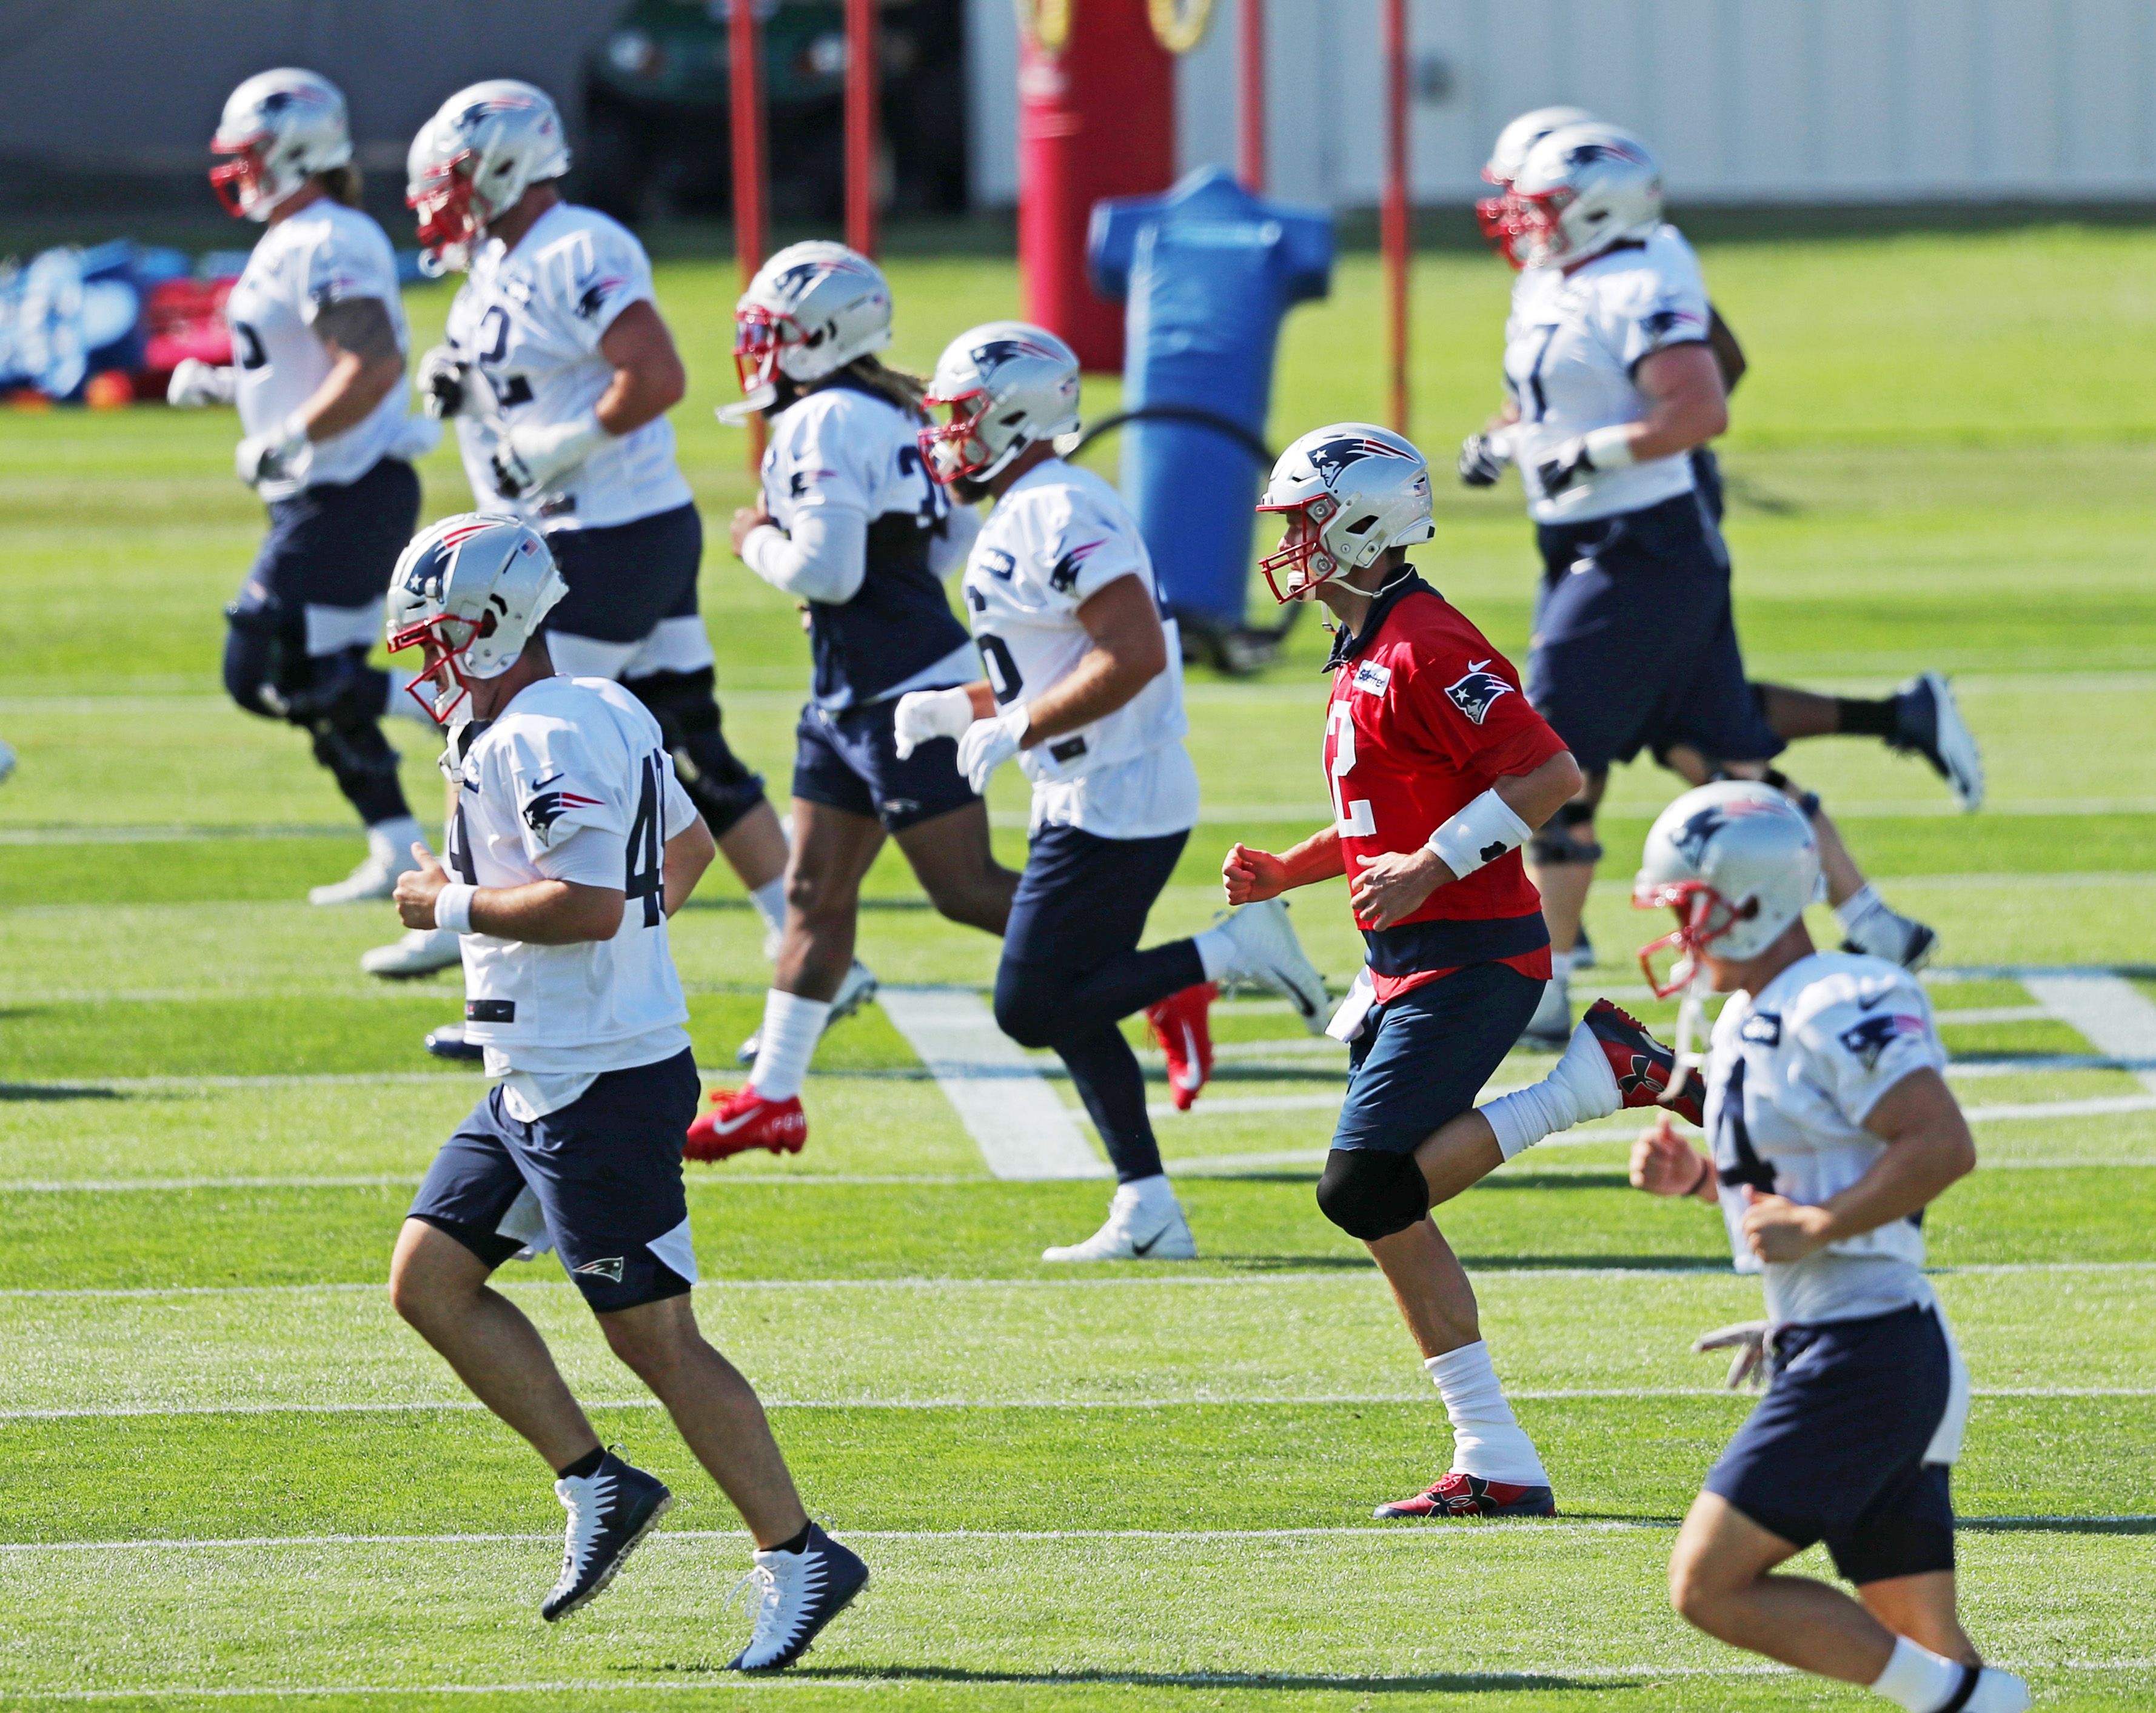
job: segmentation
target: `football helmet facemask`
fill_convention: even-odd
[[[1075,352],[1051,332],[1023,322],[1003,320],[978,326],[953,340],[939,358],[924,404],[932,422],[917,435],[923,458],[934,480],[947,485],[963,480],[982,483],[991,480],[1029,445],[1077,430],[1081,370]],[[947,421],[937,424],[932,419],[937,410],[948,411]]]
[[[417,646],[424,651],[424,667],[408,688],[439,725],[449,726],[468,698],[472,682],[498,677],[515,663],[549,612],[568,592],[544,538],[521,519],[490,514],[460,514],[437,522],[416,536],[402,554],[390,581],[387,615],[388,649],[393,654]]]
[[[1577,265],[1623,241],[1650,238],[1662,221],[1663,182],[1656,157],[1640,138],[1617,126],[1596,121],[1561,127],[1532,147],[1502,200],[1502,237],[1507,258],[1522,269]]]
[[[1514,118],[1500,132],[1481,175],[1498,193],[1479,200],[1474,206],[1486,241],[1515,266],[1507,229],[1509,219],[1507,194],[1533,146],[1558,128],[1594,121],[1594,116],[1585,109],[1567,105],[1554,105],[1532,110]]]
[[[210,146],[213,154],[228,157],[208,172],[211,187],[232,216],[264,223],[275,207],[303,187],[312,175],[346,165],[352,155],[345,98],[336,86],[316,73],[295,68],[283,68],[259,73],[240,84],[228,99]]]
[[[1764,952],[1820,896],[1821,872],[1817,840],[1804,814],[1781,791],[1760,781],[1725,780],[1688,790],[1665,809],[1650,830],[1634,890],[1635,908],[1675,909],[1677,929],[1640,949],[1640,962],[1656,996],[1667,999],[1688,987],[1699,970],[1699,954],[1710,949],[1717,958],[1741,961]],[[1666,977],[1656,975],[1653,959],[1664,950],[1676,958]]]
[[[1429,468],[1420,452],[1402,435],[1373,424],[1348,422],[1313,430],[1291,444],[1276,461],[1256,510],[1283,515],[1287,527],[1279,549],[1261,559],[1259,566],[1277,603],[1305,599],[1327,580],[1373,564],[1388,548],[1428,541],[1435,535]]]
[[[735,360],[744,398],[738,414],[767,411],[779,402],[778,376],[804,385],[827,377],[861,357],[883,350],[891,338],[891,297],[885,276],[871,260],[841,244],[814,239],[783,248],[764,263],[739,300],[735,313]]]
[[[469,267],[473,244],[489,224],[516,204],[531,184],[562,177],[571,163],[562,121],[552,99],[534,85],[502,78],[474,84],[450,96],[418,131],[408,153],[406,203],[416,213],[421,270],[433,276]]]

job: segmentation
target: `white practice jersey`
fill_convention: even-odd
[[[1070,673],[1092,646],[1076,610],[1090,597],[1120,577],[1136,576],[1158,604],[1158,588],[1147,549],[1127,507],[1111,485],[1090,471],[1052,457],[1020,478],[997,501],[971,550],[962,586],[967,612],[990,685],[1000,705],[1032,699]],[[1020,763],[1034,785],[1033,825],[1069,825],[1106,838],[1152,837],[1189,830],[1198,815],[1198,780],[1182,741],[1186,731],[1178,626],[1165,618],[1167,666],[1127,703],[1099,721],[1020,752]]]
[[[401,350],[409,348],[392,246],[381,228],[370,216],[325,197],[265,230],[225,304],[236,369],[236,402],[243,431],[250,435],[275,429],[318,389],[333,366],[330,354],[313,329],[323,306],[344,299],[373,298],[386,306]],[[259,485],[264,501],[286,499],[310,486],[349,484],[386,455],[415,456],[434,445],[433,424],[410,417],[408,388],[399,383],[362,421],[341,434],[311,444],[292,476]]]
[[[455,419],[462,456],[480,510],[515,513],[547,531],[619,525],[689,504],[692,494],[675,461],[674,431],[665,415],[606,445],[547,489],[515,502],[499,496],[490,460],[506,425],[566,424],[588,414],[612,383],[613,368],[598,347],[617,316],[632,303],[654,300],[650,266],[641,244],[624,227],[596,210],[562,203],[542,215],[511,251],[493,239],[479,245],[447,319],[447,342],[483,381]]]
[[[656,721],[634,696],[608,680],[557,676],[527,686],[474,741],[463,759],[457,810],[451,824],[449,867],[454,876],[475,886],[507,887],[549,878],[625,890],[622,924],[610,940],[543,946],[476,934],[463,936],[468,1037],[483,1045],[490,1075],[522,1074],[552,1096],[528,1103],[542,1112],[560,1104],[564,1075],[579,1078],[670,1057],[688,1047],[686,1004],[670,953],[664,903],[664,844],[693,822],[696,813],[676,779]]]
[[[1693,489],[1689,457],[1681,454],[1578,477],[1554,498],[1543,496],[1535,471],[1564,443],[1594,429],[1640,420],[1649,408],[1634,378],[1640,362],[1661,349],[1707,340],[1709,307],[1697,258],[1674,228],[1663,226],[1650,243],[1620,245],[1567,274],[1558,267],[1523,270],[1515,283],[1504,361],[1505,387],[1520,414],[1512,444],[1536,522],[1583,522],[1641,509]]]
[[[1738,1271],[1763,1272],[1768,1314],[1775,1322],[1815,1323],[1865,1317],[1935,1302],[1922,1271],[1927,1251],[1919,1223],[1898,1219],[1792,1263],[1762,1266],[1740,1237],[1747,1184],[1810,1206],[1822,1203],[1861,1180],[1888,1146],[1863,1123],[1882,1095],[1914,1071],[1943,1071],[1947,1060],[1925,992],[1915,976],[1886,959],[1856,954],[1820,952],[1789,966],[1755,995],[1732,995],[1713,1028],[1705,1118],[1721,1184],[1721,1202]]]

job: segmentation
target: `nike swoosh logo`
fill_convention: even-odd
[[[1132,1247],[1134,1257],[1143,1258],[1149,1254],[1165,1234],[1164,1231],[1158,1233],[1142,1244],[1133,1242]]]
[[[537,781],[530,788],[536,792],[566,776],[563,772],[558,771],[554,774]]]
[[[721,1120],[714,1115],[712,1126],[715,1134],[724,1135],[732,1134],[751,1121],[756,1115],[756,1110],[752,1109],[730,1120]]]

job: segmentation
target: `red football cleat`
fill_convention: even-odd
[[[776,1154],[800,1152],[808,1134],[805,1116],[798,1096],[781,1100],[767,1099],[751,1085],[733,1090],[716,1091],[710,1096],[714,1109],[696,1118],[688,1129],[685,1154],[688,1159],[709,1161],[721,1160],[759,1147]]]
[[[1457,1472],[1443,1475],[1427,1489],[1408,1499],[1378,1506],[1373,1514],[1375,1520],[1464,1517],[1548,1517],[1556,1515],[1552,1489],[1543,1485],[1527,1486],[1492,1481]]]
[[[1178,991],[1145,1009],[1150,1031],[1166,1056],[1168,1078],[1173,1105],[1178,1111],[1188,1110],[1211,1074],[1213,1047],[1209,1032],[1209,1006],[1217,996],[1218,987],[1209,981]]]
[[[1639,1021],[1607,999],[1598,999],[1588,1010],[1582,1021],[1600,1044],[1615,1079],[1625,1109],[1662,1106],[1695,1125],[1703,1125],[1703,1091],[1697,1076],[1689,1070],[1676,1096],[1665,1099],[1676,1062],[1674,1051],[1656,1040]]]

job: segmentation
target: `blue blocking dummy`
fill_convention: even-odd
[[[1088,245],[1092,285],[1101,296],[1127,302],[1122,488],[1136,513],[1168,605],[1187,629],[1215,639],[1243,630],[1256,499],[1265,471],[1261,463],[1278,327],[1291,306],[1327,294],[1334,245],[1330,213],[1254,197],[1217,167],[1196,170],[1162,197],[1104,200],[1094,208]]]

